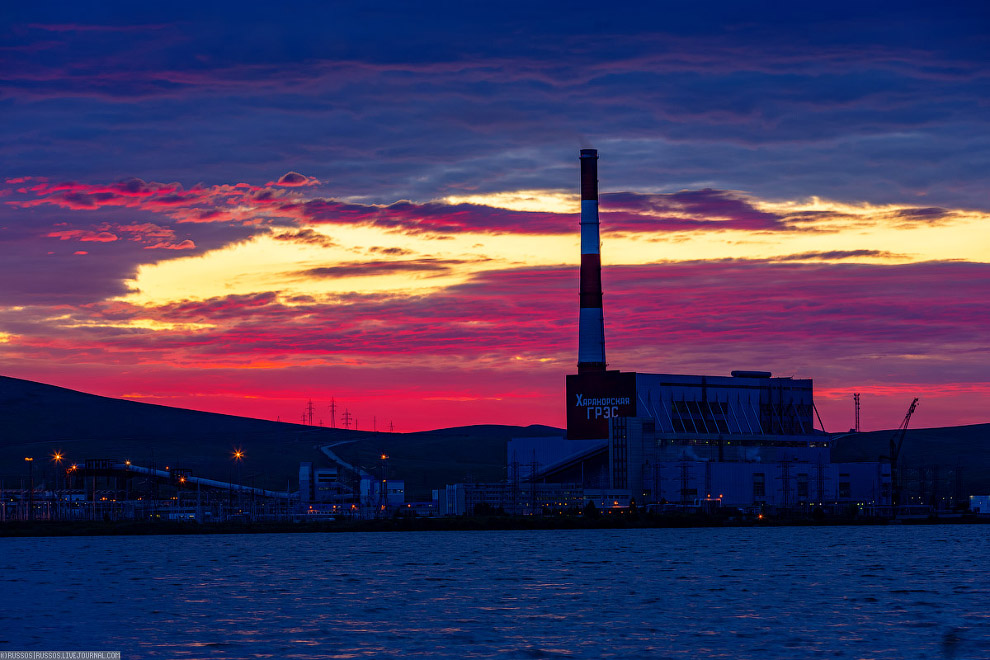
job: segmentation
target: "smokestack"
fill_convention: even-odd
[[[578,373],[602,372],[606,371],[602,297],[599,226],[597,165],[598,152],[594,149],[582,149],[580,153],[581,173],[581,250]]]

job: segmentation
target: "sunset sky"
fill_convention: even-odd
[[[599,149],[606,348],[610,369],[724,375],[738,368],[814,379],[817,404],[829,432],[853,425],[853,392],[862,392],[864,430],[897,427],[914,395],[922,399],[912,427],[990,422],[990,13],[976,2],[926,4],[684,3],[568,3],[360,2],[275,5],[88,3],[0,8],[0,374],[146,402],[297,422],[310,398],[327,426],[331,397],[366,429],[408,431],[477,423],[564,425],[564,374],[575,372],[578,310],[578,151]]]

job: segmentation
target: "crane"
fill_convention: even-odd
[[[919,400],[918,398],[914,398],[902,422],[889,441],[889,456],[891,467],[891,488],[892,504],[895,508],[900,505],[901,494],[900,491],[900,477],[898,465],[899,456],[906,434],[910,420],[917,407]]]

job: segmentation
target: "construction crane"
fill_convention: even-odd
[[[891,490],[892,504],[895,508],[900,505],[901,496],[900,489],[900,477],[898,464],[899,456],[906,434],[910,420],[917,407],[919,400],[918,398],[914,398],[902,422],[889,441],[889,458],[891,466]]]

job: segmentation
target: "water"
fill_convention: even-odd
[[[122,650],[124,658],[546,658],[990,658],[990,577],[987,570],[990,527],[984,526],[869,527],[612,530],[50,538],[0,539],[0,650]]]

